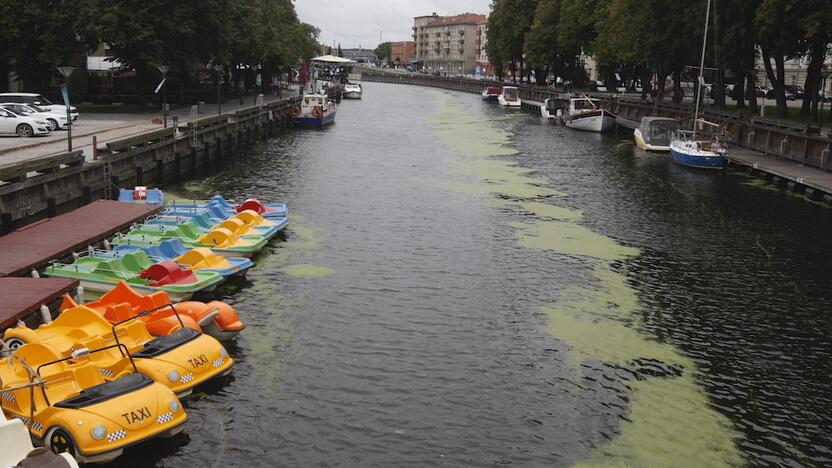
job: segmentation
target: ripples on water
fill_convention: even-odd
[[[170,188],[181,196],[205,198],[215,192],[287,202],[292,220],[284,242],[273,242],[244,281],[224,287],[218,293],[237,308],[249,327],[230,349],[238,362],[233,374],[186,401],[191,419],[185,435],[130,449],[122,464],[173,466],[293,466],[568,465],[576,463],[719,464],[738,461],[732,447],[750,464],[824,464],[830,460],[828,280],[830,273],[830,210],[755,185],[739,173],[705,174],[674,166],[663,155],[620,155],[612,150],[621,138],[569,131],[522,112],[505,113],[475,96],[369,82],[364,101],[341,103],[337,124],[325,130],[287,132],[240,154],[239,161],[223,172]],[[484,160],[483,154],[518,163],[527,172]],[[482,121],[482,128],[460,122],[459,112]],[[711,445],[699,450],[704,427]]]

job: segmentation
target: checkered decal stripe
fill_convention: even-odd
[[[213,361],[213,367],[218,367],[222,366],[224,362],[224,358],[222,357],[219,358]]]
[[[168,422],[172,420],[173,419],[173,415],[170,411],[166,413],[161,415],[157,417],[157,421],[159,424],[163,424]]]
[[[0,395],[2,395],[2,399],[8,401],[14,401],[15,399],[15,397],[13,393],[9,392],[5,392]]]
[[[188,383],[194,380],[194,376],[192,373],[188,373],[183,376],[180,378],[181,383]]]
[[[120,430],[113,433],[110,433],[107,438],[108,442],[112,442],[125,438],[127,434],[125,430]]]
[[[27,427],[31,427],[31,429],[37,431],[41,431],[44,427],[39,423],[28,418],[20,416],[16,416],[16,418],[21,420]]]
[[[102,376],[107,377],[111,377],[113,376],[113,372],[107,369],[101,368],[100,367],[99,371]]]

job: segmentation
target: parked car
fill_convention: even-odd
[[[39,107],[34,105],[30,105],[10,103],[0,103],[0,108],[10,110],[19,115],[29,116],[35,118],[41,118],[50,123],[53,131],[59,129],[65,129],[69,126],[67,120],[66,114]]]
[[[828,91],[819,90],[818,95],[819,99],[825,101],[829,102],[832,101],[832,92]]]
[[[797,90],[800,89],[792,86],[785,86],[784,91],[786,100],[794,100],[802,98],[802,92],[799,96]],[[771,99],[776,99],[776,93],[774,89],[770,89],[766,94],[766,98]]]
[[[65,113],[66,106],[61,104],[55,104],[50,101],[40,94],[30,93],[0,93],[0,102],[28,104],[33,104],[39,107],[57,111],[62,111]],[[77,110],[74,106],[70,106],[70,115],[72,120],[75,121],[79,118],[79,114]]]
[[[24,115],[19,115],[9,110],[4,109],[0,109],[0,134],[7,135],[17,135],[23,137],[29,137],[37,135],[47,135],[51,134],[51,125],[45,120],[38,118],[29,117]]]

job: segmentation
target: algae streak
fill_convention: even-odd
[[[647,312],[642,309],[635,290],[627,282],[626,275],[612,267],[640,255],[640,251],[581,225],[583,213],[549,202],[566,194],[546,186],[550,181],[532,175],[533,171],[493,157],[515,156],[510,133],[459,110],[464,109],[451,94],[433,91],[439,111],[431,120],[441,141],[454,150],[454,158],[448,162],[451,175],[465,180],[444,183],[445,187],[466,193],[499,195],[499,207],[508,207],[527,217],[531,212],[534,221],[508,224],[517,230],[517,240],[520,246],[584,259],[593,269],[593,286],[567,289],[556,304],[542,306],[548,317],[548,333],[568,345],[579,380],[581,364],[588,362],[605,363],[629,369],[640,378],[623,381],[631,391],[628,417],[620,421],[617,437],[597,447],[581,466],[727,466],[744,464],[734,441],[739,438],[727,418],[712,408],[704,391],[697,383],[696,364],[681,353],[670,343],[659,340],[643,330],[643,317]],[[665,372],[641,374],[640,367],[645,361]]]

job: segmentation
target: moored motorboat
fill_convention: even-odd
[[[346,99],[362,99],[363,90],[360,84],[351,82],[344,85],[343,98]]]
[[[540,108],[541,115],[543,118],[552,119],[560,118],[568,112],[569,102],[567,99],[557,98],[546,98]]]
[[[670,145],[673,133],[679,129],[679,121],[674,119],[662,117],[643,117],[638,128],[634,129],[634,138],[636,146],[647,151],[666,152],[670,151]]]
[[[568,111],[564,117],[564,123],[567,127],[579,130],[594,132],[603,132],[613,128],[615,121],[615,116],[608,111],[600,107],[600,100],[583,96],[581,97],[574,97],[569,100],[569,106]]]
[[[314,127],[321,127],[330,124],[334,122],[337,110],[337,105],[324,94],[310,93],[312,94],[305,94],[299,104],[292,107],[291,112],[293,121],[296,125]]]
[[[508,107],[519,107],[523,104],[519,96],[519,89],[516,87],[508,86],[504,86],[501,91],[501,93],[498,97],[498,102],[501,106]]]
[[[164,197],[162,191],[157,188],[148,188],[145,186],[137,186],[132,189],[119,189],[118,201],[132,203],[136,203],[160,206],[164,205]]]
[[[497,100],[500,95],[501,95],[502,91],[502,86],[488,86],[483,90],[481,94],[484,100]]]

